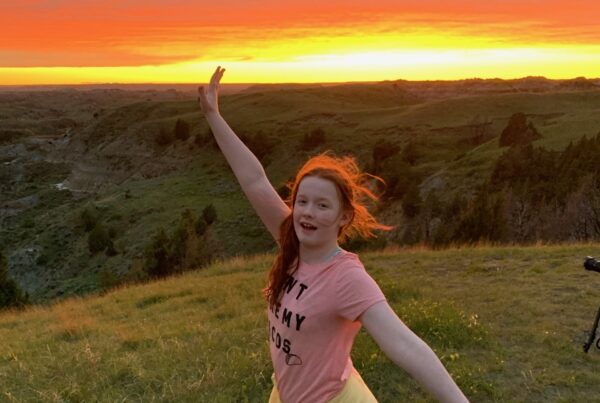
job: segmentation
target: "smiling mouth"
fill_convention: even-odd
[[[300,223],[301,227],[306,230],[310,230],[313,231],[317,229],[318,228],[310,224],[306,223]]]

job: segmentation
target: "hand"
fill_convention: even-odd
[[[206,90],[202,85],[198,89],[199,93],[198,100],[202,110],[205,115],[214,112],[219,113],[218,104],[218,90],[220,81],[225,71],[225,69],[218,66],[212,76],[209,84]]]

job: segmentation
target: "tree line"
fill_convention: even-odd
[[[406,228],[400,241],[404,243],[420,242],[437,246],[485,241],[495,243],[530,243],[538,241],[558,242],[565,241],[587,241],[600,239],[600,167],[595,163],[600,151],[600,133],[592,138],[583,137],[576,142],[571,142],[565,150],[559,152],[533,146],[531,142],[540,136],[531,123],[525,123],[519,116],[519,124],[526,138],[512,137],[514,133],[509,134],[510,142],[499,142],[507,148],[496,162],[488,179],[469,196],[458,193],[442,201],[442,194],[429,193],[425,196],[417,192],[412,195],[414,207],[403,212]]]

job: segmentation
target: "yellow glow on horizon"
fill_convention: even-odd
[[[0,85],[118,83],[205,83],[217,65],[224,66],[227,70],[224,83],[288,83],[402,80],[451,80],[469,78],[517,78],[532,75],[542,75],[549,78],[562,79],[583,76],[590,78],[598,77],[600,69],[600,46],[572,46],[563,48],[513,48],[479,49],[470,48],[456,49],[410,49],[364,52],[310,54],[273,60],[206,60],[155,66],[111,67],[56,67],[0,68]]]

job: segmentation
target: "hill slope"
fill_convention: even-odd
[[[120,289],[101,296],[67,300],[48,307],[0,315],[0,388],[6,401],[114,401],[118,400],[211,402],[266,401],[271,387],[270,376],[272,372],[267,345],[266,305],[260,294],[271,255],[230,260],[168,280]],[[597,274],[585,272],[581,266],[583,256],[600,252],[600,245],[452,249],[443,251],[407,250],[362,254],[365,266],[381,287],[395,311],[418,334],[433,347],[471,401],[525,401],[530,402],[594,400],[600,393],[596,363],[600,354],[595,348],[586,355],[580,349],[600,301]],[[387,360],[364,331],[360,332],[353,351],[353,362],[380,402],[431,401],[409,377]]]
[[[149,240],[161,228],[173,228],[186,208],[198,213],[211,203],[216,207],[218,217],[211,231],[222,257],[267,252],[274,246],[251,210],[219,152],[210,144],[208,128],[199,113],[193,92],[164,91],[70,90],[0,94],[0,248],[8,257],[10,275],[39,303],[101,289],[102,272],[121,277],[139,265]],[[396,226],[383,240],[392,246],[431,241],[432,236],[456,225],[480,187],[488,182],[497,159],[506,151],[497,141],[512,114],[521,111],[543,136],[533,144],[560,151],[584,136],[593,137],[600,128],[597,117],[600,104],[598,80],[549,80],[531,77],[519,80],[466,80],[454,82],[405,82],[359,83],[338,85],[256,86],[222,96],[222,112],[233,128],[259,151],[267,172],[275,187],[281,187],[309,155],[329,149],[339,154],[354,154],[364,168],[383,176],[389,183],[402,182],[377,213],[383,222]],[[509,242],[533,242],[543,223],[563,219],[559,241],[590,238],[591,224],[588,216],[567,215],[559,209],[551,216],[547,209],[528,205],[516,195],[509,195],[511,206],[496,210],[522,214],[512,221],[529,221],[522,232],[530,235],[523,239],[508,238]],[[101,224],[111,233],[116,254],[91,253],[88,246],[89,235],[81,221],[82,214],[89,207],[96,211]],[[170,133],[179,118],[190,124],[190,138],[160,145],[155,141],[162,128]],[[377,144],[400,150],[379,168],[373,154]],[[302,147],[304,135],[321,130],[326,140],[314,148]],[[420,209],[415,217],[406,217],[407,199]],[[592,206],[580,209],[581,200],[573,198],[571,210],[585,212]],[[582,221],[586,230],[582,236],[570,227]],[[577,184],[580,196],[589,196],[586,186]],[[466,197],[457,201],[458,212],[450,205],[456,195]],[[553,226],[545,232],[558,235]]]

